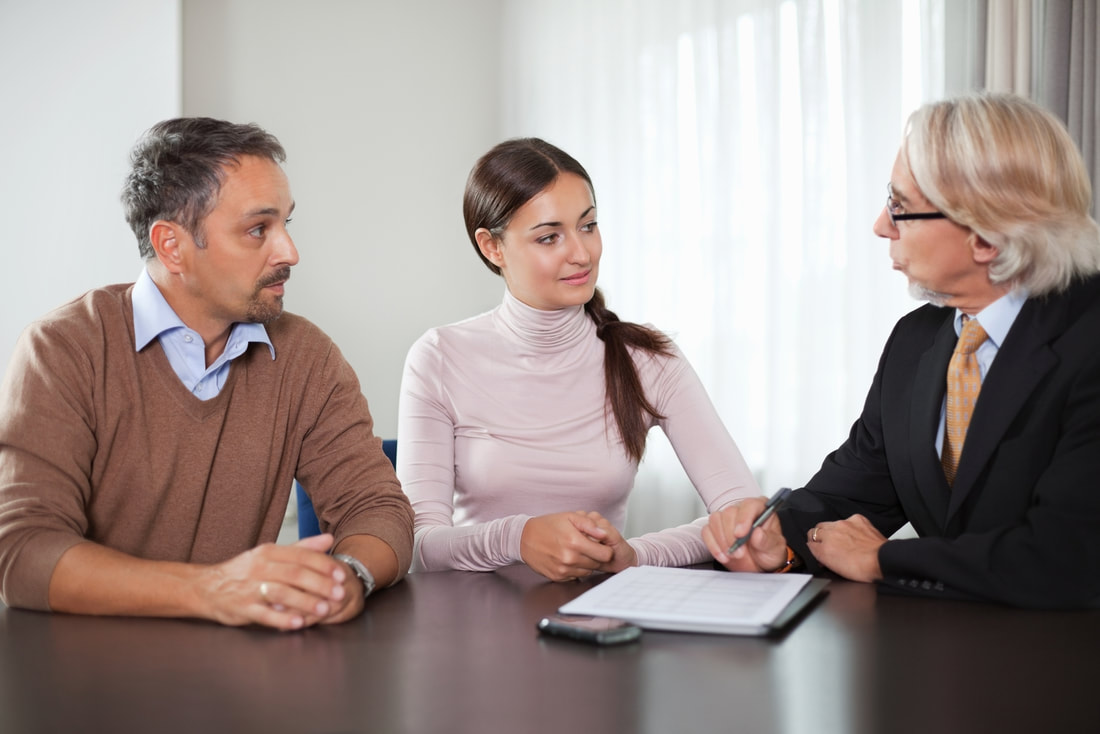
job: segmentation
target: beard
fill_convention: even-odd
[[[290,266],[284,266],[259,280],[249,301],[246,313],[247,322],[266,324],[280,317],[283,311],[283,295],[275,296],[273,301],[265,300],[264,288],[288,280],[290,276]]]
[[[909,292],[912,297],[917,300],[926,301],[933,305],[942,307],[946,306],[951,297],[950,295],[934,291],[923,286],[916,282],[910,281],[909,286]]]

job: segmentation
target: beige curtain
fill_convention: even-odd
[[[1100,107],[1100,15],[1097,0],[1046,0],[1042,5],[1042,51],[1037,93],[1034,98],[1061,117],[1080,148],[1091,173],[1093,185],[1093,216],[1100,214],[1100,145],[1097,138],[1098,114]]]
[[[992,91],[1010,91],[1032,98],[1058,115],[1066,124],[1089,168],[1093,184],[1093,214],[1100,212],[1100,145],[1096,136],[1100,106],[1100,16],[1097,0],[988,0],[986,32],[986,88]]]
[[[986,35],[986,90],[1000,92],[1011,92],[1030,98],[1032,90],[1033,11],[1036,4],[1029,0],[989,0]]]

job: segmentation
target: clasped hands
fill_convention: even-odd
[[[787,561],[787,542],[783,535],[778,517],[772,516],[754,531],[748,542],[732,554],[728,552],[735,540],[749,532],[753,522],[764,510],[766,498],[749,498],[711,514],[702,531],[702,537],[708,549],[717,561],[731,571],[772,572],[782,567]],[[807,533],[807,546],[817,561],[839,575],[855,581],[870,582],[883,578],[877,557],[879,549],[886,539],[864,516],[857,514],[840,521],[819,523]]]
[[[521,558],[530,568],[553,581],[565,581],[583,578],[597,571],[613,573],[638,564],[635,551],[612,524],[598,512],[573,511],[533,517],[526,521],[521,538]]]
[[[198,584],[199,593],[212,618],[226,625],[259,624],[284,630],[300,629],[318,624],[333,624],[351,619],[362,611],[364,604],[362,583],[345,565],[327,554],[333,543],[332,534],[323,534],[301,540],[293,545],[263,544],[222,563],[207,567]]]

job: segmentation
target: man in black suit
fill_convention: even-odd
[[[901,319],[888,340],[861,415],[844,444],[826,458],[820,471],[734,553],[728,552],[733,540],[746,534],[765,506],[762,499],[747,500],[712,515],[702,534],[716,560],[733,571],[781,571],[801,565],[901,591],[935,597],[989,600],[1024,607],[1072,608],[1098,605],[1100,594],[1100,232],[1089,214],[1091,187],[1082,158],[1061,123],[1034,104],[1013,95],[979,95],[925,105],[912,115],[892,172],[887,204],[873,226],[876,234],[889,240],[894,268],[905,274],[915,295],[931,302]],[[920,537],[887,540],[908,521]]]

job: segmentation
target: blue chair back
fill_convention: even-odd
[[[300,539],[320,534],[319,522],[315,511],[309,497],[300,483],[295,480],[295,486],[299,535]],[[384,452],[394,466],[396,465],[397,439],[384,439],[381,444]]]

